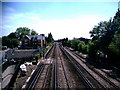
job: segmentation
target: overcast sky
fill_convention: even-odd
[[[78,38],[81,37],[90,38],[90,36],[89,31],[96,25],[101,21],[107,21],[112,17],[114,16],[117,11],[118,7],[118,2],[2,2],[2,20],[3,18],[2,27],[2,36],[7,35],[12,32],[15,32],[18,27],[27,27],[31,29],[33,29],[40,34],[45,34],[47,37],[47,34],[51,32],[54,38],[55,39],[59,39],[67,37],[70,39],[71,39],[74,37]]]

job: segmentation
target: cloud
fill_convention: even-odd
[[[15,26],[13,26],[7,25],[3,25],[2,29],[3,28],[11,28]]]
[[[98,15],[85,15],[72,18],[60,19],[51,19],[43,20],[40,15],[36,14],[31,12],[32,13],[19,13],[9,16],[8,20],[9,22],[10,23],[6,25],[5,23],[3,24],[7,26],[4,26],[4,31],[5,29],[7,30],[3,32],[8,32],[8,30],[14,31],[19,27],[27,27],[31,29],[33,29],[40,34],[44,34],[46,35],[51,32],[52,33],[54,38],[57,39],[59,39],[67,37],[70,39],[72,39],[74,37],[79,37],[77,38],[81,37],[90,38],[89,32],[94,26],[95,25],[101,21],[106,20],[106,17],[105,17]]]
[[[44,33],[46,34],[50,32],[52,33],[55,39],[59,39],[62,38],[67,37],[71,39],[74,37],[83,37],[90,38],[89,31],[93,29],[92,28],[95,26],[93,25],[98,25],[96,24],[103,20],[106,20],[105,17],[101,17],[97,15],[85,15],[87,16],[74,17],[76,18],[68,19],[62,19],[46,20],[42,20],[39,18],[32,18],[35,19],[39,20],[38,19],[40,20],[36,22],[32,24],[28,25],[28,27],[33,29],[37,31],[39,33]]]
[[[17,18],[20,18],[24,16],[24,14],[20,13],[18,15],[17,13],[15,17]]]
[[[12,32],[14,31],[12,30],[16,31],[13,29],[15,27],[11,25],[3,25],[1,28],[2,33],[1,34],[2,36],[7,35]]]
[[[40,17],[38,16],[31,16],[28,18],[34,21],[39,21],[40,19]]]
[[[3,16],[2,17],[3,21],[2,19],[3,23],[3,24],[8,23],[15,23],[16,21],[20,21],[20,18],[21,20],[24,16],[24,14],[20,13],[16,13],[18,14],[11,14]]]

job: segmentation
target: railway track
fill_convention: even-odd
[[[102,78],[111,84],[114,88],[119,89],[120,89],[120,81],[116,79],[114,79],[110,77],[107,75],[106,76],[106,72],[104,70],[100,70],[95,68],[92,66],[88,64],[87,65],[88,67]],[[73,51],[73,54],[81,60],[82,60],[83,63],[85,63],[84,57],[83,59],[79,54],[75,52],[75,54]],[[89,62],[89,63],[97,67],[98,68],[100,68],[100,66],[95,64],[96,63],[94,63],[90,61]],[[104,74],[104,75],[103,76],[103,74]]]
[[[65,86],[66,84],[65,88],[68,88],[66,89],[70,90],[70,84],[67,77],[66,71],[64,65],[63,59],[61,53],[62,53],[59,47],[57,47],[59,52],[58,54],[59,56],[60,61],[59,59],[59,64],[60,64],[63,71],[63,76],[65,79],[66,83]]]
[[[103,88],[103,86],[89,74],[81,65],[80,67],[80,65],[76,60],[75,61],[73,57],[70,56],[72,55],[70,55],[62,48],[61,47],[62,50],[68,58],[72,64],[75,69],[76,69],[80,78],[82,78],[82,81],[85,83],[86,87],[91,89],[98,88]],[[89,78],[89,79],[88,80],[88,78]]]
[[[52,47],[45,53],[44,58],[45,59],[50,58],[48,57],[53,57],[52,53],[54,52],[54,47],[56,46],[52,45]]]
[[[50,85],[50,89],[55,89],[56,90],[58,86],[58,84],[57,77],[58,79],[57,74],[57,68],[56,61],[55,59],[53,63],[54,63],[52,66],[52,72]]]
[[[57,69],[58,67],[57,71],[58,69],[57,74],[58,72],[57,76],[59,77],[58,80],[58,88],[62,88],[61,89],[65,88],[69,90],[76,88],[79,88],[77,89],[82,88],[86,88],[84,83],[80,81],[82,80],[78,78],[77,81],[76,78],[78,77],[78,73],[77,75],[76,70],[73,69],[68,61],[69,60],[66,60],[60,48],[60,45],[58,44],[56,44],[56,53],[55,51],[56,55],[55,55],[57,59],[56,59],[58,64],[57,65]],[[70,72],[73,71],[74,70],[74,72]],[[68,64],[70,65],[67,65]]]
[[[54,61],[53,59],[52,72],[51,79],[50,88],[53,89],[57,89],[58,85],[58,81],[57,72],[57,63],[56,58],[57,60],[55,53],[56,49],[55,51],[56,46],[55,44],[53,55]]]
[[[78,88],[78,86],[74,85],[77,83],[82,89],[83,85],[85,89],[85,84],[82,82],[81,82],[80,78],[77,82],[75,79],[75,77],[78,77],[77,74],[73,74],[75,75],[73,78],[72,74],[73,76],[72,72],[68,71],[70,69],[66,68],[69,66],[66,67],[65,62],[65,58],[64,60],[60,47],[59,49],[59,44],[55,44],[55,49],[53,55],[54,61],[53,59],[52,72],[50,85],[50,89],[56,89],[54,90],[59,89],[64,89],[65,88],[69,90],[74,88]],[[69,74],[66,73],[70,72],[69,73]],[[71,68],[70,66],[69,68]],[[81,83],[81,87],[80,85]]]
[[[39,64],[38,67],[30,79],[26,86],[26,89],[32,89],[34,90],[39,88],[40,89],[47,89],[54,90],[66,88],[69,90],[74,88],[88,88],[93,90],[94,89],[100,89],[98,88],[104,89],[108,88],[119,89],[119,87],[116,87],[113,83],[109,81],[101,75],[97,73],[94,69],[88,66],[85,66],[85,64],[77,54],[73,53],[66,49],[61,46],[61,44],[57,43],[55,43],[48,51],[46,55],[45,56],[45,60],[43,61],[49,60],[49,63],[47,64]],[[95,74],[94,75],[92,74],[91,73],[91,72]]]
[[[55,89],[56,90],[56,89],[65,88],[69,89],[68,83],[66,75],[63,64],[62,63],[61,59],[60,52],[59,48],[57,44],[55,44],[55,48],[54,53],[53,57],[54,55],[53,59],[54,57],[53,66],[51,80],[51,86],[50,84],[51,88],[51,89]]]
[[[47,59],[49,58],[50,62],[49,64],[39,64],[37,68],[31,77],[29,81],[25,87],[25,89],[34,89],[32,90],[37,89],[42,89],[49,88],[50,84],[50,80],[52,67],[52,61],[53,61],[51,57],[53,57],[53,54],[52,54],[54,51],[54,44],[48,51],[46,55],[45,56],[46,60]]]
[[[33,75],[30,79],[25,88],[26,89],[31,89],[35,88],[36,83],[38,79],[42,73],[45,67],[45,65],[38,65],[38,67],[36,71],[35,71]]]
[[[51,65],[46,65],[41,75],[41,77],[40,75],[36,83],[35,84],[34,90],[39,89],[46,89],[50,88],[49,85],[50,87],[50,82],[51,72],[52,68]]]
[[[94,73],[101,79],[100,82],[101,80],[107,83],[109,85],[106,87],[105,84],[102,85],[104,88],[109,88],[120,89],[120,82],[116,81],[116,83],[111,81],[110,78],[106,77],[99,72],[94,68],[90,66],[87,64],[88,68]],[[81,56],[75,53],[71,53],[73,54],[78,58],[80,58],[78,59],[85,63],[84,61],[86,60],[82,60],[85,58],[81,58]]]

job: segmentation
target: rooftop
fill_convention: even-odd
[[[31,38],[35,39],[35,38],[39,40],[44,40],[46,38],[44,36],[40,35],[24,35],[30,39],[33,39]]]

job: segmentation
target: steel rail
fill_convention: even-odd
[[[87,86],[91,89],[94,89],[95,88],[93,84],[89,81],[87,77],[85,77],[85,75],[81,72],[80,68],[84,69],[82,66],[80,66],[78,62],[70,55],[69,54],[65,49],[61,48],[64,53],[68,58],[72,64],[76,69],[78,73],[79,76],[83,78],[83,80],[86,85]],[[104,88],[91,74],[89,74],[89,71],[88,73],[85,69],[84,72],[85,71],[90,75],[89,76],[93,78],[97,83],[99,83],[99,85],[103,88]]]
[[[116,67],[110,65],[110,64],[105,63],[105,65],[112,69],[113,71],[120,71],[120,69],[116,68]],[[80,57],[83,60],[87,59],[83,57],[76,52],[73,52],[73,54],[75,53],[77,55],[78,58]],[[89,63],[91,63],[92,65],[95,65],[97,67],[100,68],[100,66],[95,64],[95,62],[93,63],[91,60],[89,60]],[[117,78],[115,79],[116,81],[120,82],[120,79]],[[104,70],[101,70],[102,72],[106,73]],[[68,47],[67,49],[69,49]],[[88,58],[87,58],[88,59]]]
[[[67,87],[69,88],[66,89],[70,90],[70,83],[69,85],[68,79],[66,75],[66,73],[63,63],[63,59],[61,55],[60,54],[60,53],[59,54],[59,55],[61,63],[63,70],[65,78],[67,83]],[[60,52],[61,52],[60,45],[59,48],[59,52]]]
[[[55,59],[54,70],[54,80],[55,78],[54,82],[54,86],[55,90],[59,89],[58,88],[58,78],[57,75],[58,77],[57,73],[58,75],[57,71],[58,73],[57,69],[58,71],[57,65],[58,67],[57,63],[58,65],[57,60],[57,55],[55,55]],[[53,53],[57,54],[56,47],[56,43],[55,45],[55,52]]]
[[[37,68],[31,77],[29,81],[25,87],[25,89],[29,89],[27,90],[31,89],[30,90],[35,88],[36,82],[37,84],[38,79],[44,70],[45,66],[45,64],[39,64],[37,67]],[[52,55],[48,55],[52,53],[49,52],[53,52],[54,44],[48,51],[45,56],[45,58],[47,58],[51,56]],[[44,84],[43,88],[46,88],[44,86],[46,85]],[[46,82],[45,80],[44,82]]]
[[[52,68],[52,72],[50,85],[50,89],[53,90],[53,89],[56,90],[58,87],[58,83],[57,79],[58,81],[57,76],[57,63],[56,59],[57,61],[56,57],[55,53],[56,55],[55,51],[56,52],[55,48],[56,50],[56,43],[54,46],[53,55],[52,53],[54,59],[55,58],[54,60],[53,58]]]
[[[44,82],[41,89],[46,89],[47,87],[48,79],[49,81],[48,77],[50,73],[51,68],[51,64],[50,66],[48,66],[46,71],[45,78],[43,82]]]
[[[45,59],[51,56],[52,55],[48,55],[51,54],[50,51],[51,53],[54,47],[54,43],[51,48],[45,53],[44,57]]]
[[[120,89],[120,87],[116,85],[107,78],[97,71],[88,65],[89,68],[97,74],[102,78],[105,80],[115,88],[118,89]],[[83,58],[79,55],[77,53],[73,53],[75,56],[81,60],[81,59],[85,59]],[[97,65],[97,67],[98,67],[98,66]]]
[[[39,65],[38,67],[33,74],[30,79],[25,88],[26,89],[33,89],[35,86],[38,79],[42,73],[45,67],[45,65]]]
[[[51,73],[52,71],[51,77],[50,86],[50,90],[52,90],[54,86],[54,78],[53,80],[54,74],[54,64],[53,66],[54,62],[54,60],[52,65],[52,69]]]

